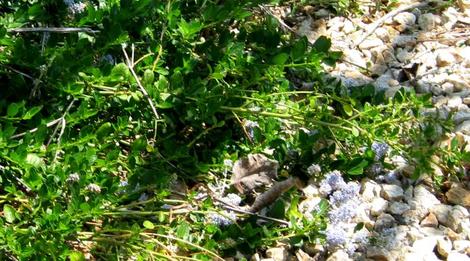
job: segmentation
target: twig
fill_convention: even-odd
[[[285,225],[289,225],[289,222],[284,220],[269,217],[256,213],[242,209],[238,207],[225,202],[218,198],[214,196],[214,193],[209,187],[205,186],[207,190],[211,192],[211,198],[220,203],[222,203],[222,207],[228,210],[230,210],[238,213],[250,215],[258,217],[260,219],[277,222],[278,223]],[[183,193],[176,191],[171,191],[172,193],[185,197],[187,197],[187,195]],[[196,199],[196,200],[200,201],[204,200],[207,196],[202,197],[204,198]]]
[[[148,93],[143,86],[140,81],[138,76],[134,70],[133,67],[133,60],[130,59],[125,49],[125,47],[123,44],[122,49],[122,50],[126,59],[126,62],[128,67],[136,81],[141,91],[148,102],[156,119],[155,120],[155,126],[154,130],[155,136],[154,134],[155,138],[157,134],[157,123],[160,117],[159,116],[155,106],[154,105]]]
[[[396,9],[390,12],[384,16],[377,20],[369,26],[365,33],[355,44],[356,48],[358,46],[367,38],[381,25],[386,21],[391,18],[392,18],[398,14],[405,11],[416,8],[427,6],[430,3],[427,1],[423,2],[420,2],[404,6]]]
[[[49,146],[57,132],[60,126],[62,126],[61,133],[59,134],[58,143],[59,145],[60,143],[60,139],[63,134],[65,126],[65,117],[73,105],[73,104],[75,101],[76,100],[72,100],[71,102],[65,110],[61,117],[58,120],[62,123],[61,125],[57,125],[53,133],[46,144],[46,147]]]
[[[297,35],[298,35],[298,32],[297,32],[288,25],[279,17],[278,17],[274,14],[269,9],[262,5],[259,5],[260,9],[271,16],[275,18],[281,25],[285,29]]]
[[[7,66],[9,65],[0,64],[0,65],[5,67],[6,68],[23,76],[24,77],[25,77],[34,81],[35,79],[31,76],[25,73],[13,68],[14,67]]]
[[[53,162],[55,162],[58,156],[61,142],[61,139],[64,133],[66,125],[66,121],[64,117],[62,117],[61,123],[61,129],[59,135],[57,139],[57,146],[55,154],[53,160]],[[59,126],[58,124],[57,126]]]
[[[27,33],[31,32],[50,33],[74,33],[81,32],[90,33],[94,34],[100,32],[97,30],[92,30],[94,29],[83,27],[85,28],[75,27],[38,27],[36,28],[20,28],[8,29],[7,32],[12,33]]]
[[[167,25],[165,24],[163,27],[160,37],[160,44],[157,56],[154,62],[152,67],[152,71],[155,71],[157,65],[159,61],[163,51],[163,40],[164,34],[166,30]]]
[[[28,134],[36,132],[39,128],[34,128],[25,132],[14,135],[10,137],[10,139],[14,139],[22,137]],[[46,127],[50,128],[49,127],[53,126],[58,123],[62,120],[62,116],[61,118],[59,118],[47,123],[46,126]]]
[[[246,214],[258,217],[258,218],[270,221],[273,221],[288,226],[290,223],[287,221],[279,219],[273,218],[256,213],[246,210],[241,209],[231,205],[215,197],[213,197],[215,200],[225,205],[226,206],[221,206],[224,208],[228,210],[232,210],[232,211],[244,214]]]

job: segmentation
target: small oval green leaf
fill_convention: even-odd
[[[148,229],[153,229],[155,228],[154,224],[150,221],[149,220],[145,220],[143,223],[143,226]]]
[[[5,220],[9,223],[13,223],[15,221],[16,217],[16,211],[11,205],[7,204],[6,203],[3,207],[3,214],[5,218]]]

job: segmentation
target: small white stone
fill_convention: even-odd
[[[417,204],[425,209],[429,211],[432,207],[440,203],[439,199],[437,199],[435,195],[429,191],[426,187],[422,185],[419,185],[414,188],[413,192],[414,196],[413,199],[416,200]]]
[[[456,50],[456,53],[459,57],[462,62],[462,63],[466,68],[470,68],[470,46],[467,46]]]
[[[455,109],[459,107],[462,103],[462,98],[458,96],[453,96],[452,98],[451,96],[447,102],[448,107],[452,109]]]
[[[337,250],[329,256],[326,260],[327,261],[347,261],[352,260],[345,251],[341,250]]]
[[[377,78],[374,84],[377,91],[383,91],[388,89],[389,87],[390,89],[389,81],[394,79],[393,78],[391,74],[387,73],[382,75],[378,78]]]
[[[380,197],[376,197],[378,198],[374,198],[371,203],[371,207],[370,211],[371,215],[375,216],[379,216],[380,215],[387,209],[388,205],[388,201],[387,201]]]
[[[402,188],[401,187],[397,185],[387,184],[382,184],[382,188],[381,195],[382,197],[388,200],[393,200],[393,201],[402,199],[403,197],[404,192]]]
[[[369,180],[367,180],[363,182],[361,190],[362,190],[361,195],[362,193],[362,199],[367,202],[371,202],[374,198],[379,197],[380,193],[380,187],[375,181]]]
[[[375,34],[376,36],[384,42],[389,42],[390,38],[390,36],[389,32],[386,28],[380,27],[376,29]]]
[[[446,226],[449,224],[449,215],[451,214],[452,208],[451,206],[443,204],[437,204],[431,208],[431,212],[436,216],[439,222],[440,223]]]
[[[380,231],[389,228],[393,227],[396,223],[396,220],[390,214],[382,213],[382,214],[378,216],[376,221],[374,225],[374,229],[377,231]]]
[[[393,46],[398,47],[413,46],[415,45],[417,40],[415,36],[411,35],[400,35],[393,39]]]
[[[379,39],[367,39],[363,41],[359,46],[360,49],[365,50],[380,46],[382,46],[384,43]]]
[[[470,120],[466,120],[464,121],[457,126],[455,131],[458,132],[462,132],[463,134],[470,135]]]
[[[455,63],[456,61],[455,57],[454,56],[450,50],[445,49],[443,50],[439,50],[437,51],[436,62],[437,66],[442,67],[450,65]]]
[[[470,257],[464,254],[456,252],[451,252],[447,257],[447,261],[470,261]]]
[[[399,48],[398,47],[396,56],[397,60],[403,63],[408,62],[412,57],[411,53],[407,51],[408,50],[401,48]]]
[[[459,124],[463,122],[463,121],[470,120],[470,110],[468,109],[466,110],[460,110],[455,113],[453,119],[455,124]],[[464,98],[464,102],[465,104],[465,99],[468,99],[466,98]],[[470,97],[468,97],[469,101],[470,99]]]
[[[397,14],[393,19],[393,21],[401,25],[405,25],[409,26],[415,24],[416,20],[416,16],[412,13],[408,12],[404,12]]]
[[[437,242],[437,246],[436,248],[438,253],[443,256],[446,257],[448,256],[452,249],[452,242],[446,237],[442,237],[444,238],[439,238]]]
[[[268,258],[272,258],[275,261],[286,261],[288,260],[288,256],[289,254],[285,248],[281,247],[274,247],[276,248],[271,248],[267,250],[266,251],[266,255]]]
[[[341,27],[342,28],[345,18],[343,17],[335,16],[327,22],[327,26],[329,27],[329,31],[340,31]]]
[[[318,196],[319,194],[318,188],[314,185],[313,184],[309,184],[309,185],[302,189],[303,192],[306,197],[311,197]]]
[[[444,92],[445,93],[449,95],[453,93],[454,91],[454,86],[453,84],[449,82],[446,82],[442,84],[442,89]]]
[[[457,22],[459,13],[458,12],[455,8],[451,7],[449,7],[449,8],[442,13],[442,14],[444,25],[443,25],[445,29],[450,30],[452,29]]]
[[[425,254],[426,253],[432,252],[436,245],[438,240],[438,237],[434,237],[433,236],[429,237],[425,237],[421,239],[417,240],[413,243],[413,251],[419,253]]]
[[[360,51],[356,50],[352,49],[354,50],[347,50],[349,51],[345,52],[344,57],[345,60],[363,67],[367,67],[367,65],[366,61],[363,56],[363,55]]]
[[[425,13],[427,14],[422,14],[418,19],[418,23],[421,29],[425,31],[429,31],[436,27],[439,23],[440,25],[440,17],[431,13]]]
[[[459,252],[463,252],[468,248],[470,248],[470,241],[468,240],[456,240],[453,242],[453,246],[454,250],[458,251]]]
[[[400,215],[404,213],[406,211],[410,209],[410,206],[404,203],[398,202],[393,202],[389,205],[388,210],[391,214]]]
[[[470,97],[467,97],[463,98],[463,103],[467,105],[470,105]]]
[[[344,22],[342,31],[346,34],[348,34],[354,32],[356,28],[355,27],[353,23],[350,20],[346,19],[348,20],[344,20],[346,21]]]

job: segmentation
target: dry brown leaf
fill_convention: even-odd
[[[291,177],[283,181],[277,182],[270,188],[270,189],[256,197],[255,201],[249,209],[249,211],[253,212],[257,212],[263,208],[271,204],[284,194],[285,192],[289,190],[298,183],[300,182],[298,178],[296,177]]]
[[[233,165],[231,182],[240,193],[246,194],[252,192],[257,188],[264,186],[272,185],[273,180],[277,178],[277,171],[279,164],[277,161],[269,159],[262,154],[250,154],[246,157],[238,160]]]

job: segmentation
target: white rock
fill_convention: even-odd
[[[337,41],[339,40],[341,41],[344,37],[345,36],[344,32],[340,31],[332,31],[330,34],[331,39],[333,39]],[[345,50],[344,48],[340,48],[340,50]],[[337,47],[339,46],[335,45],[333,46]]]
[[[405,49],[401,48],[398,48],[397,51],[396,56],[397,60],[403,63],[408,62],[411,60],[412,56],[412,54]]]
[[[382,91],[386,90],[391,87],[390,86],[389,84],[390,80],[393,80],[392,74],[386,73],[377,78],[374,84],[377,91]]]
[[[389,32],[386,28],[380,27],[378,28],[377,28],[375,32],[374,32],[376,36],[384,42],[389,42],[390,38],[390,36]]]
[[[404,199],[406,203],[407,201],[408,205],[410,201],[414,199],[413,190],[414,190],[413,186],[409,186],[404,192]]]
[[[442,84],[442,89],[444,92],[445,93],[449,95],[453,93],[454,91],[454,86],[453,84],[449,82],[446,82]]]
[[[350,20],[346,19],[343,25],[343,27],[342,31],[346,34],[348,34],[354,32],[356,28],[355,27],[354,25]]]
[[[439,229],[432,227],[420,227],[419,229],[422,234],[426,237],[435,237],[440,238],[446,236],[446,233],[440,229]]]
[[[444,257],[447,257],[451,251],[452,249],[452,242],[446,237],[442,237],[437,240],[437,244],[436,248],[438,253]]]
[[[460,233],[466,238],[470,240],[470,220],[463,220],[460,225],[461,231]]]
[[[419,253],[425,254],[431,252],[432,252],[436,245],[438,240],[438,237],[434,237],[432,236],[430,237],[425,237],[414,242],[412,247],[414,252]]]
[[[452,206],[447,205],[443,204],[438,204],[434,206],[433,206],[430,211],[436,216],[439,222],[440,223],[446,226],[448,226],[450,222],[449,221],[449,215],[451,214],[452,210]]]
[[[400,215],[404,213],[406,211],[410,209],[410,206],[404,203],[398,202],[393,202],[389,205],[388,209],[388,212],[392,213],[390,214]]]
[[[458,12],[455,8],[451,7],[450,6],[447,10],[442,13],[442,14],[444,25],[443,25],[445,29],[450,30],[454,27],[455,23],[458,21],[458,17],[459,13]]]
[[[423,254],[421,253],[412,252],[408,252],[403,255],[403,257],[399,260],[406,261],[423,261],[425,260]]]
[[[344,17],[336,16],[329,20],[328,19],[327,26],[330,28],[327,30],[332,31],[340,31],[342,27],[345,20],[345,18]]]
[[[452,252],[448,255],[447,260],[448,261],[470,261],[470,257],[464,254],[456,252]]]
[[[453,96],[448,99],[447,104],[449,108],[454,109],[458,108],[459,106],[463,104],[462,98],[458,96]]]
[[[370,211],[371,215],[375,216],[379,216],[380,215],[387,209],[388,205],[388,201],[387,201],[380,197],[379,197],[372,199]]]
[[[384,43],[379,39],[367,39],[363,41],[359,46],[360,49],[365,50],[380,46],[382,46]]]
[[[467,97],[463,98],[463,103],[467,105],[470,105],[470,97]]]
[[[465,225],[469,223],[464,223],[470,220],[469,219],[470,215],[468,211],[465,207],[459,205],[455,205],[452,210],[450,220],[450,228],[459,233],[463,232],[462,231],[462,225]]]
[[[462,74],[462,73],[458,75],[456,74],[451,74],[446,80],[454,85],[455,92],[456,91],[458,91],[467,90],[470,85],[470,80],[465,78],[465,75],[467,74]]]
[[[463,122],[463,121],[470,120],[470,110],[468,109],[466,110],[460,110],[455,113],[453,119],[455,124],[459,124]]]
[[[393,39],[393,46],[397,47],[414,46],[416,43],[417,38],[413,35],[400,35]]]
[[[282,247],[274,247],[276,248],[271,248],[267,250],[266,251],[266,255],[268,258],[272,258],[275,261],[287,261],[289,255],[286,249]]]
[[[394,260],[394,259],[391,252],[386,249],[383,248],[383,247],[369,246],[371,247],[367,247],[367,251],[366,255],[369,259],[374,260],[385,260],[389,261]]]
[[[363,56],[363,55],[360,51],[352,49],[344,52],[344,58],[345,60],[363,67],[367,67],[367,65],[366,61]]]
[[[404,12],[397,14],[393,19],[394,22],[400,25],[401,25],[398,30],[401,31],[403,31],[409,28],[413,25],[414,25],[416,21],[416,17],[413,13],[407,12]]]
[[[386,199],[389,200],[393,201],[395,200],[399,200],[403,198],[404,191],[403,190],[400,186],[389,184],[382,184],[381,196]]]
[[[339,76],[345,87],[349,88],[364,85],[369,83],[373,81],[372,79],[364,75],[357,71],[347,71],[345,72],[344,72]]]
[[[375,198],[380,196],[380,192],[381,188],[380,187],[375,181],[371,180],[364,180],[361,187],[361,191],[362,199],[367,202],[370,202]]]
[[[458,132],[462,132],[463,134],[470,135],[470,120],[466,120],[464,121],[457,126],[455,131]]]
[[[441,224],[457,232],[461,232],[462,228],[460,224],[464,221],[468,219],[469,215],[468,211],[463,207],[458,205],[453,207],[448,205],[443,204],[439,204],[432,207],[431,212],[435,214],[440,224]]]
[[[464,253],[467,248],[470,248],[470,241],[468,240],[455,240],[453,243],[453,247],[456,251]]]
[[[440,204],[440,202],[433,193],[430,192],[426,187],[422,185],[417,185],[413,190],[413,198],[419,206],[423,207],[424,208],[429,211],[429,209],[435,205]]]
[[[424,72],[419,74],[420,75],[427,75],[422,78],[429,78],[428,73],[429,73],[429,69],[434,69],[437,65],[436,58],[436,54],[434,53],[426,53],[422,56],[421,56],[419,60],[423,63],[422,64],[419,68],[418,71],[423,68]]]
[[[449,98],[443,95],[438,95],[440,96],[436,96],[432,97],[432,103],[433,103],[435,107],[439,108],[442,107],[442,106],[447,104],[447,101],[449,101]]]
[[[470,68],[470,46],[467,46],[460,49],[456,50],[456,54],[459,56],[462,63],[466,68]]]
[[[382,214],[378,216],[374,226],[375,231],[381,231],[385,229],[393,227],[396,223],[396,220],[390,214],[382,213]]]
[[[455,63],[456,61],[456,60],[453,54],[450,50],[446,49],[442,49],[435,52],[437,53],[436,58],[436,62],[437,66],[442,67],[450,65]]]
[[[341,250],[337,250],[326,259],[326,261],[347,261],[352,260],[345,251]]]
[[[464,12],[470,10],[470,0],[458,0],[457,3],[460,9]]]
[[[316,210],[319,205],[321,201],[321,198],[318,196],[313,196],[304,200],[299,204],[298,208],[301,213],[303,213],[308,220],[312,220],[313,218],[312,214],[311,213],[315,210]]]
[[[418,23],[421,29],[425,31],[429,31],[436,27],[441,21],[440,22],[440,17],[431,13],[425,13],[427,14],[422,14],[418,19]]]

